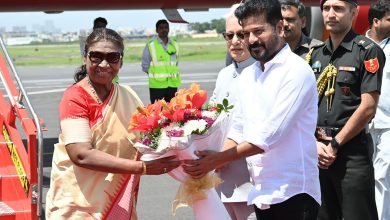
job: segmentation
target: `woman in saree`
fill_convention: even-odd
[[[122,65],[124,47],[123,40],[116,32],[110,29],[101,28],[93,30],[86,40],[84,63],[74,76],[76,82],[65,91],[59,107],[61,132],[59,136],[59,143],[55,145],[53,157],[50,188],[47,195],[46,204],[46,219],[58,220],[63,219],[137,219],[135,208],[140,175],[156,175],[166,173],[177,167],[181,162],[174,161],[174,157],[170,157],[144,162],[137,160],[140,156],[131,143],[135,142],[138,137],[137,133],[129,132],[127,128],[132,114],[142,103],[137,95],[131,88],[112,82]]]

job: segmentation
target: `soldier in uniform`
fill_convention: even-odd
[[[325,26],[330,33],[329,39],[309,52],[307,58],[317,78],[317,88],[319,100],[319,112],[316,133],[321,187],[322,203],[319,213],[318,219],[341,220],[363,220],[378,219],[374,195],[374,172],[371,158],[372,154],[371,140],[366,131],[367,124],[373,118],[378,101],[381,87],[381,81],[385,58],[381,48],[364,36],[358,35],[352,30],[352,21],[357,15],[357,0],[321,0],[321,8]]]

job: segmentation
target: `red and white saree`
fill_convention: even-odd
[[[126,86],[115,84],[112,88],[109,96],[101,106],[78,84],[75,84],[66,90],[60,105],[60,113],[61,133],[59,137],[59,143],[55,145],[53,157],[50,188],[47,195],[46,204],[46,218],[55,220],[64,219],[137,219],[135,207],[138,189],[139,175],[129,175],[99,172],[74,165],[67,154],[66,145],[70,143],[87,142],[91,143],[94,148],[117,157],[137,160],[137,150],[130,144],[129,140],[135,141],[139,135],[135,133],[130,133],[127,129],[128,123],[132,114],[142,103],[133,90]]]

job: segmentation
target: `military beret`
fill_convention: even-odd
[[[356,0],[341,0],[339,1],[344,1],[350,3],[355,6],[358,6],[358,1]],[[328,0],[320,0],[320,5],[322,11],[323,8],[323,4]]]

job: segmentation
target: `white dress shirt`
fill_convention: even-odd
[[[373,161],[375,181],[375,197],[379,220],[390,220],[390,206],[388,205],[390,201],[390,124],[390,38],[386,38],[378,44],[382,49],[386,57],[386,60],[383,72],[381,92],[375,116],[370,125],[370,133],[371,133],[374,145]],[[370,30],[367,30],[366,36],[371,39],[370,36]]]
[[[390,37],[384,39],[378,44],[382,49],[386,57],[385,65],[383,71],[381,91],[377,108],[375,116],[371,124],[372,127],[378,129],[390,128]],[[366,32],[366,37],[370,38],[370,30]]]
[[[315,76],[310,67],[302,58],[293,53],[287,44],[273,59],[264,64],[264,72],[260,67],[260,63],[256,62],[244,70],[240,79],[237,111],[234,115],[232,128],[229,137],[238,143],[246,141],[255,145],[264,150],[263,154],[257,154],[247,158],[248,167],[254,187],[248,196],[248,204],[254,204],[261,209],[269,208],[269,205],[282,202],[300,193],[306,193],[311,196],[320,204],[320,189],[316,142],[314,135],[317,121],[318,109],[318,101]]]

